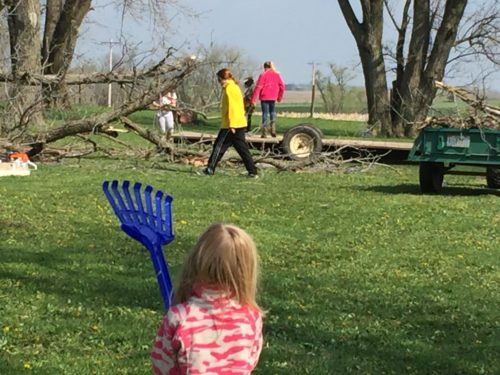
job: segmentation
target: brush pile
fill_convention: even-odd
[[[500,108],[488,104],[481,98],[477,95],[465,89],[452,86],[436,81],[435,83],[437,87],[451,94],[455,100],[459,99],[468,105],[469,107],[466,113],[459,112],[455,115],[451,116],[436,117],[432,117],[426,120],[420,128],[427,127],[442,127],[465,128],[479,128],[500,130]]]

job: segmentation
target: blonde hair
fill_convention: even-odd
[[[260,310],[256,300],[256,295],[258,275],[258,257],[255,244],[251,237],[243,230],[233,225],[218,223],[210,226],[200,237],[188,255],[181,271],[179,283],[175,298],[177,303],[185,302],[192,294],[194,286],[198,284],[213,286],[234,294],[234,298],[242,305],[248,305]]]
[[[274,71],[278,71],[277,70],[273,62],[269,60],[269,61],[264,62],[263,66],[265,70],[266,69],[270,69]]]

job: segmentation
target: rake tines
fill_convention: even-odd
[[[121,229],[130,236],[141,243],[149,250],[156,273],[159,285],[167,310],[172,302],[173,290],[167,264],[163,256],[162,246],[174,240],[171,210],[172,197],[159,190],[155,192],[153,201],[153,188],[147,185],[141,193],[142,184],[137,182],[133,185],[133,197],[129,189],[130,183],[127,179],[123,182],[120,190],[118,180],[113,180],[111,184],[107,181],[103,181],[103,190],[121,224]]]

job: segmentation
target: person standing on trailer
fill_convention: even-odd
[[[257,178],[257,171],[254,163],[247,143],[245,139],[245,133],[247,126],[245,114],[243,96],[240,88],[236,80],[229,69],[225,68],[217,72],[217,77],[219,82],[223,89],[221,103],[221,127],[215,141],[207,166],[203,171],[206,175],[213,175],[217,165],[230,145],[235,147],[247,170],[249,177]]]
[[[261,132],[261,138],[267,138],[267,131],[268,117],[270,121],[270,130],[272,137],[276,137],[276,112],[275,108],[276,102],[281,102],[285,90],[285,86],[280,74],[276,69],[272,61],[266,61],[263,66],[264,70],[259,77],[254,91],[252,97],[251,101],[254,106],[258,98],[261,102],[262,115]]]
[[[250,132],[251,130],[252,115],[254,111],[255,107],[251,100],[252,98],[254,87],[254,79],[251,77],[247,77],[243,82],[245,87],[244,100],[245,111],[247,122],[247,132]]]

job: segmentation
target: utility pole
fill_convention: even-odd
[[[108,42],[101,42],[101,44],[108,45],[109,45],[109,72],[111,72],[113,68],[113,59],[112,55],[113,49],[113,45],[117,44],[121,44],[119,42],[115,42],[114,43],[112,39]],[[112,108],[112,85],[110,82],[108,85],[108,107]]]
[[[310,112],[310,117],[313,118],[314,114],[315,94],[315,81],[316,67],[316,63],[313,61],[307,64],[312,65],[312,88]]]

